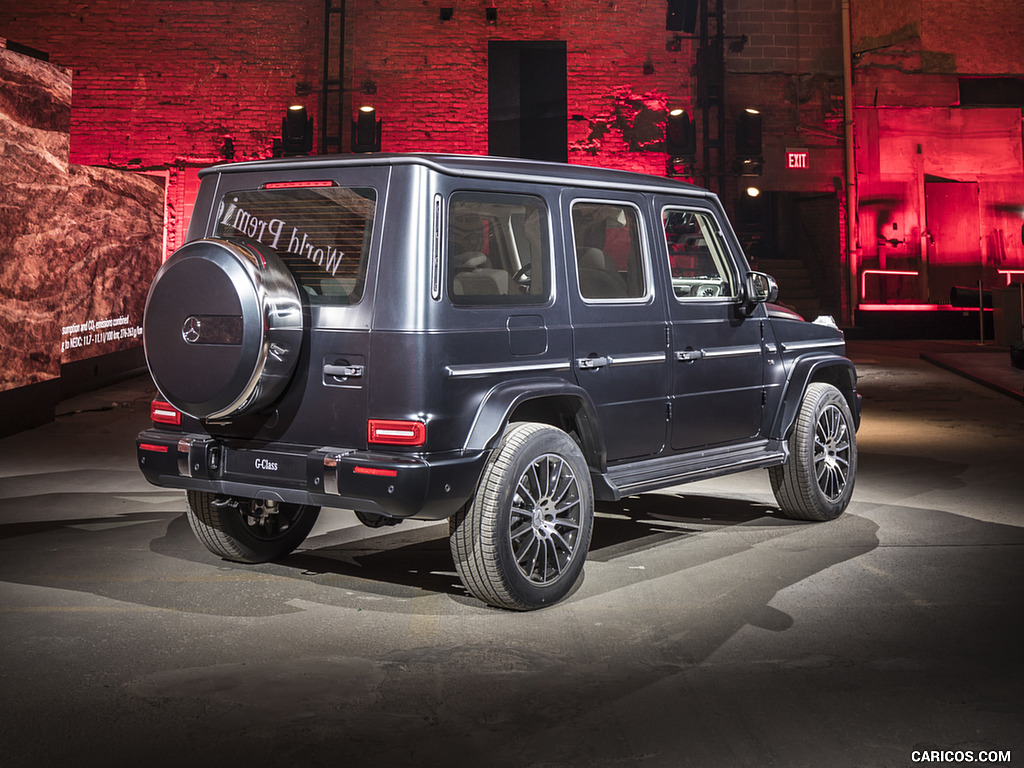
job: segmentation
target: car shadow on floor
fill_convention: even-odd
[[[395,594],[395,587],[458,596],[466,595],[452,562],[447,537],[447,523],[406,530],[402,525],[374,530],[370,536],[352,540],[350,528],[346,541],[334,544],[330,534],[306,542],[303,548],[274,564],[265,566],[281,576],[286,568],[301,572],[302,577],[338,584],[337,578],[358,579],[358,588],[369,592]],[[598,502],[595,508],[595,522],[588,561],[607,563],[622,557],[677,542],[682,538],[741,525],[796,526],[800,523],[771,516],[769,506],[745,500],[700,496],[683,496],[653,493],[631,497],[615,502]]]

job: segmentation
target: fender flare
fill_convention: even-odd
[[[780,408],[772,425],[769,437],[784,441],[796,419],[805,391],[811,382],[824,382],[832,384],[840,390],[846,399],[854,418],[855,429],[860,427],[860,398],[856,391],[856,382],[857,376],[854,364],[847,358],[837,355],[825,353],[811,354],[799,356],[791,363],[780,403]]]
[[[605,444],[596,413],[596,409],[588,393],[579,386],[561,379],[530,378],[499,383],[486,393],[479,406],[464,446],[465,451],[491,450],[497,445],[505,428],[516,411],[525,409],[531,421],[539,421],[564,429],[570,423],[589,466],[602,472],[607,469]]]

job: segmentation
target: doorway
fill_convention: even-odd
[[[489,41],[488,87],[489,95],[488,151],[490,155],[560,162],[568,162],[566,41]]]
[[[949,303],[951,289],[956,286],[976,287],[978,280],[984,277],[980,238],[979,187],[977,182],[925,181],[925,208],[927,239],[927,282],[931,301],[940,304]]]

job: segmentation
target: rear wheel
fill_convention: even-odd
[[[457,571],[470,594],[494,606],[527,611],[552,604],[564,597],[578,581],[589,549],[593,515],[593,494],[588,467],[578,446],[565,432],[544,424],[520,423],[510,425],[486,466],[474,497],[450,522],[450,544]]]
[[[293,551],[305,540],[316,521],[320,511],[319,507],[264,500],[257,500],[215,495],[207,492],[188,491],[188,521],[197,538],[212,552],[229,561],[252,564],[270,561],[284,557]]]
[[[833,520],[844,511],[851,499],[857,470],[857,448],[854,421],[848,404],[840,391],[832,385],[818,382],[808,386],[788,441],[790,456],[785,465],[769,468],[769,474],[774,495],[783,513],[790,518],[817,521]]]

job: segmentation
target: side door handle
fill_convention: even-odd
[[[323,373],[327,376],[332,376],[340,378],[355,378],[362,377],[364,371],[364,367],[359,365],[337,365],[325,364],[323,368]]]
[[[674,358],[678,361],[690,362],[702,359],[704,356],[704,350],[687,349],[685,350],[677,351]]]
[[[580,369],[586,369],[595,370],[605,366],[610,362],[607,357],[602,356],[598,357],[578,358],[576,362]]]

